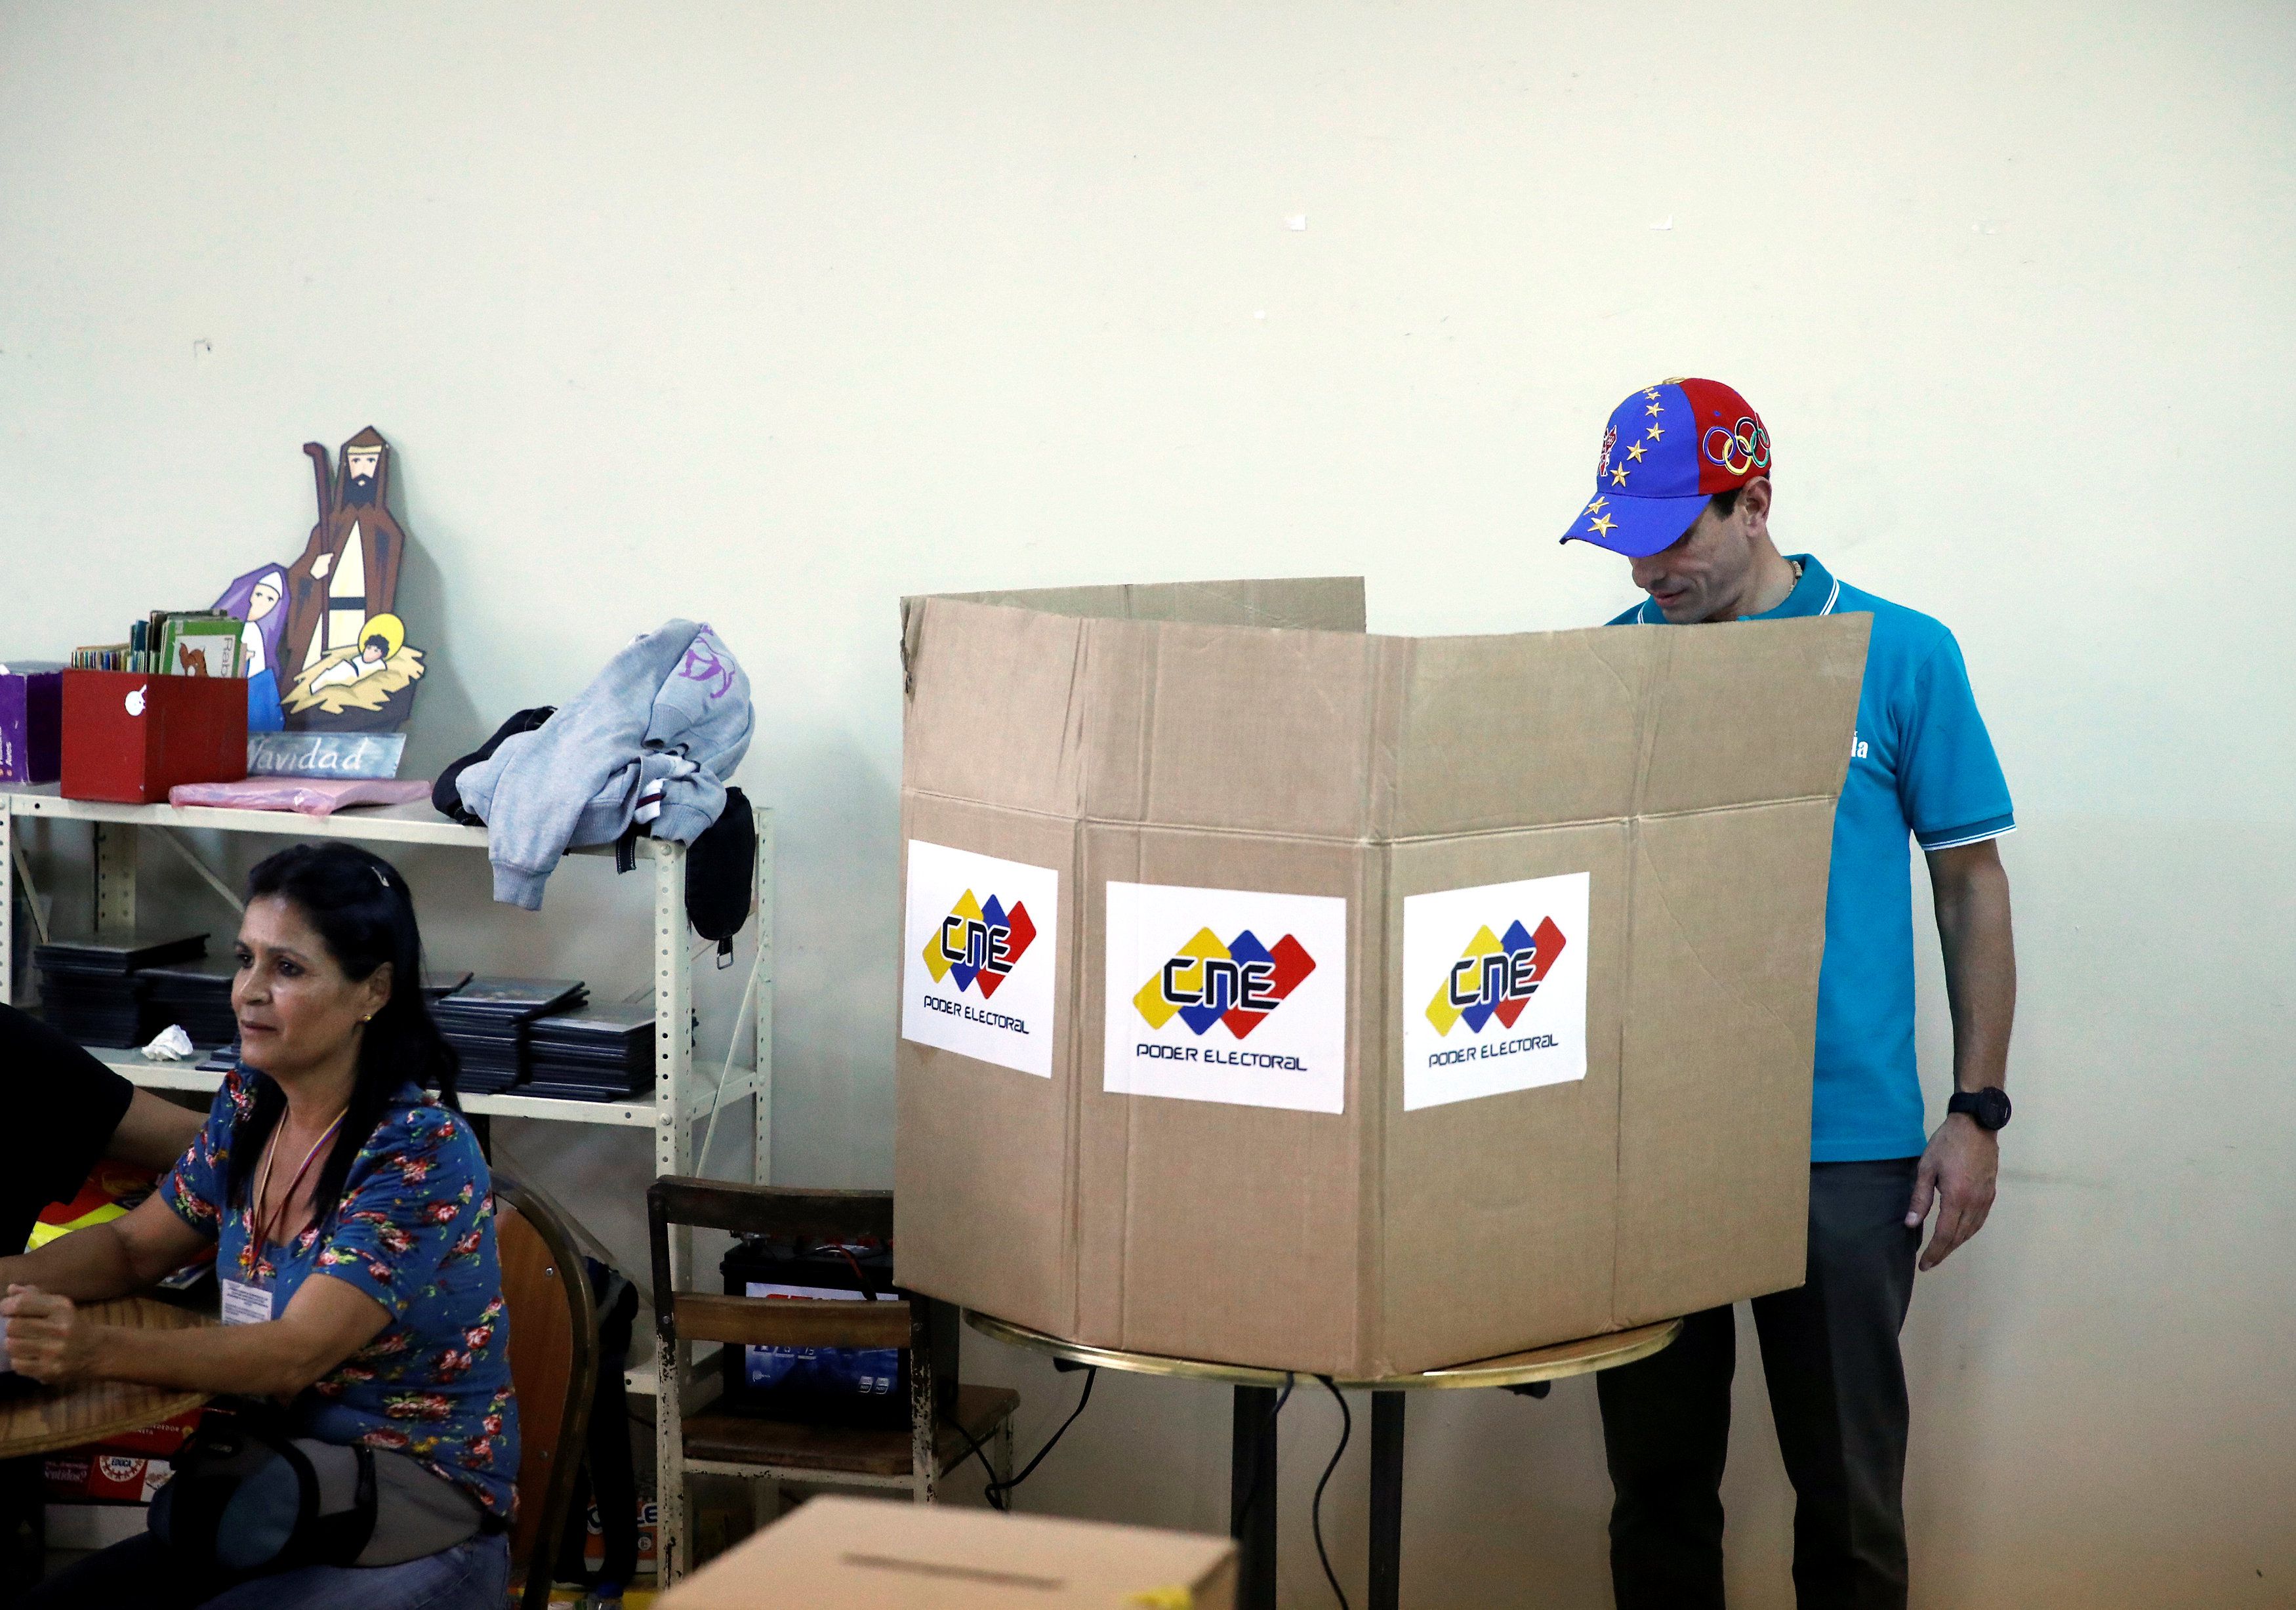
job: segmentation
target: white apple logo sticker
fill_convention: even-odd
[[[125,701],[126,712],[132,718],[140,718],[144,711],[146,700],[146,690],[144,686],[140,686],[127,694]]]

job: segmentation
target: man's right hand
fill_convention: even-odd
[[[1907,1228],[1918,1229],[1935,1204],[1938,1220],[1917,1264],[1923,1273],[1934,1269],[1983,1227],[1995,1198],[1998,1162],[1998,1136],[1978,1126],[1968,1115],[1950,1114],[1932,1137],[1920,1161],[1915,1191],[1905,1221]]]

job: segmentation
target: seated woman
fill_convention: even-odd
[[[472,1532],[461,1543],[389,1566],[314,1565],[242,1581],[196,1578],[150,1532],[83,1560],[20,1601],[27,1606],[99,1604],[357,1610],[367,1606],[497,1610],[504,1595],[519,1448],[488,1171],[467,1121],[422,1088],[429,1082],[452,1093],[455,1059],[425,1006],[416,915],[401,875],[374,855],[339,843],[287,849],[254,868],[240,934],[234,1003],[241,1031],[241,1062],[218,1091],[203,1131],[154,1195],[127,1215],[0,1262],[8,1349],[18,1371],[53,1384],[107,1377],[215,1393],[274,1396],[287,1405],[293,1435],[406,1454],[443,1484],[432,1496],[467,1507]],[[75,1305],[125,1294],[192,1261],[214,1242],[226,1323],[205,1330],[140,1330],[92,1323]]]

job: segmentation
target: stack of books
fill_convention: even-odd
[[[503,1093],[524,1082],[528,1073],[528,1031],[531,1021],[546,1014],[579,1006],[587,1000],[586,986],[578,981],[501,978],[480,975],[431,1005],[434,1020],[462,1058],[459,1088],[465,1093]]]
[[[146,1003],[162,1028],[169,1024],[180,1025],[197,1047],[228,1046],[236,1041],[237,1029],[231,997],[237,969],[235,959],[210,958],[144,968],[139,976],[146,982]]]
[[[139,970],[204,956],[209,938],[205,933],[139,933],[56,939],[35,948],[33,959],[40,978],[40,992],[45,1019],[61,1032],[84,1045],[111,1047],[139,1047],[168,1025],[149,1000],[149,982]]]
[[[242,657],[242,622],[221,610],[157,612],[132,623],[127,642],[74,648],[70,662],[72,669],[230,678],[248,675]]]
[[[529,1073],[525,1093],[568,1099],[624,1100],[652,1091],[655,1076],[655,1014],[652,1006],[593,1006],[578,1010],[556,1013],[536,1019],[529,1029]]]

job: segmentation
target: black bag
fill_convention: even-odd
[[[756,877],[757,836],[753,810],[742,788],[728,786],[720,816],[688,847],[685,895],[688,919],[698,937],[717,942],[722,967],[733,955],[733,940],[746,924],[750,908]]]
[[[174,1476],[154,1495],[146,1524],[191,1576],[241,1579],[313,1565],[369,1566],[399,1564],[451,1548],[483,1530],[499,1530],[472,1498],[407,1456],[289,1435],[284,1412],[260,1402],[227,1402],[209,1409],[194,1435],[176,1455]]]
[[[432,802],[436,811],[464,826],[486,826],[481,818],[463,806],[459,792],[459,776],[470,767],[491,758],[501,743],[510,735],[538,729],[555,713],[555,707],[537,707],[520,711],[503,723],[479,749],[451,762],[440,774],[433,785]]]

